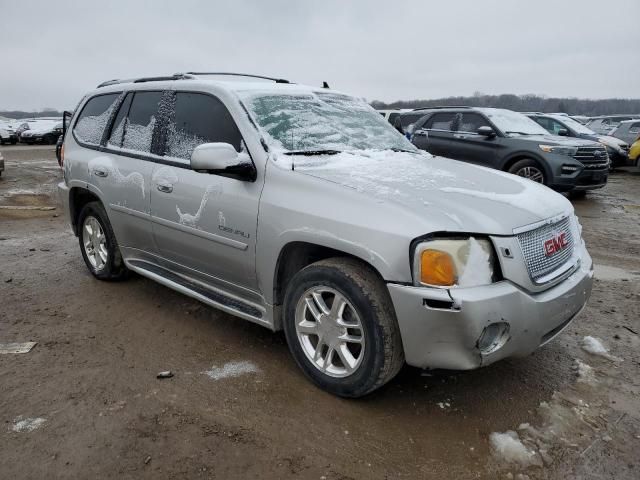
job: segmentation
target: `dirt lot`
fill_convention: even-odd
[[[83,264],[78,245],[57,205],[54,188],[59,174],[52,147],[2,147],[7,169],[0,179],[0,343],[38,341],[31,353],[0,355],[0,473],[0,478],[273,478],[352,479],[405,478],[452,479],[491,478],[583,478],[640,479],[640,173],[636,170],[614,173],[607,188],[574,203],[584,228],[583,234],[597,266],[594,293],[586,310],[559,338],[526,359],[508,360],[474,372],[428,372],[407,368],[385,388],[359,401],[342,400],[318,390],[303,378],[288,353],[284,336],[223,314],[137,275],[123,283],[103,283],[93,279]],[[611,352],[605,356],[588,353],[582,346],[584,336],[598,337]],[[174,378],[156,379],[157,372],[172,369]],[[492,439],[507,447],[501,453],[493,447]],[[514,430],[512,437],[490,435]]]

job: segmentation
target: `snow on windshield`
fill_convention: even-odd
[[[505,134],[543,135],[548,135],[547,131],[530,118],[520,113],[508,110],[487,108],[482,110],[485,115]]]
[[[292,152],[299,151],[336,150],[340,151],[363,150],[386,150],[395,149],[416,151],[415,147],[392,127],[384,118],[365,102],[346,95],[329,92],[289,93],[262,93],[248,92],[241,96],[252,116],[264,134],[268,143],[276,150]]]

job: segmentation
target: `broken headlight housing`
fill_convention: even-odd
[[[413,277],[415,286],[444,287],[468,287],[492,284],[496,276],[496,260],[494,248],[488,238],[469,237],[464,239],[433,239],[420,242],[415,249],[413,261]]]

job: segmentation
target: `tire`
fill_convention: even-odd
[[[15,145],[17,144],[17,140],[11,140],[11,145]]]
[[[570,198],[575,199],[582,199],[586,197],[587,193],[587,191],[585,190],[573,190],[575,191],[570,191],[569,194]]]
[[[97,278],[101,280],[120,280],[128,277],[129,272],[125,265],[116,239],[104,208],[100,202],[89,202],[82,209],[78,218],[78,236],[81,253],[89,271]],[[95,231],[98,233],[94,239],[89,231]]]
[[[508,170],[508,172],[531,180],[546,185],[547,181],[544,168],[536,160],[530,159],[523,159],[514,163]],[[536,175],[532,177],[530,174]]]
[[[311,381],[321,388],[333,394],[343,397],[355,398],[363,396],[384,385],[396,375],[404,364],[404,354],[394,309],[386,286],[372,269],[360,261],[349,258],[332,258],[314,263],[299,271],[289,282],[284,299],[284,329],[289,348],[297,364]],[[332,307],[336,298],[346,300],[338,318]],[[325,308],[320,320],[314,315],[322,312],[321,304],[315,300],[314,294],[319,295]],[[340,344],[340,337],[350,339]],[[313,357],[320,351],[316,364]],[[310,307],[306,300],[310,301],[315,310]],[[335,347],[331,353],[330,342]]]

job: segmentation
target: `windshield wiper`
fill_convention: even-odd
[[[303,155],[307,156],[326,155],[333,155],[338,154],[343,152],[336,150],[326,149],[324,150],[311,150],[289,151],[283,153],[286,155]]]
[[[418,153],[414,150],[410,150],[398,148],[392,148],[388,149],[395,152],[415,153]]]

